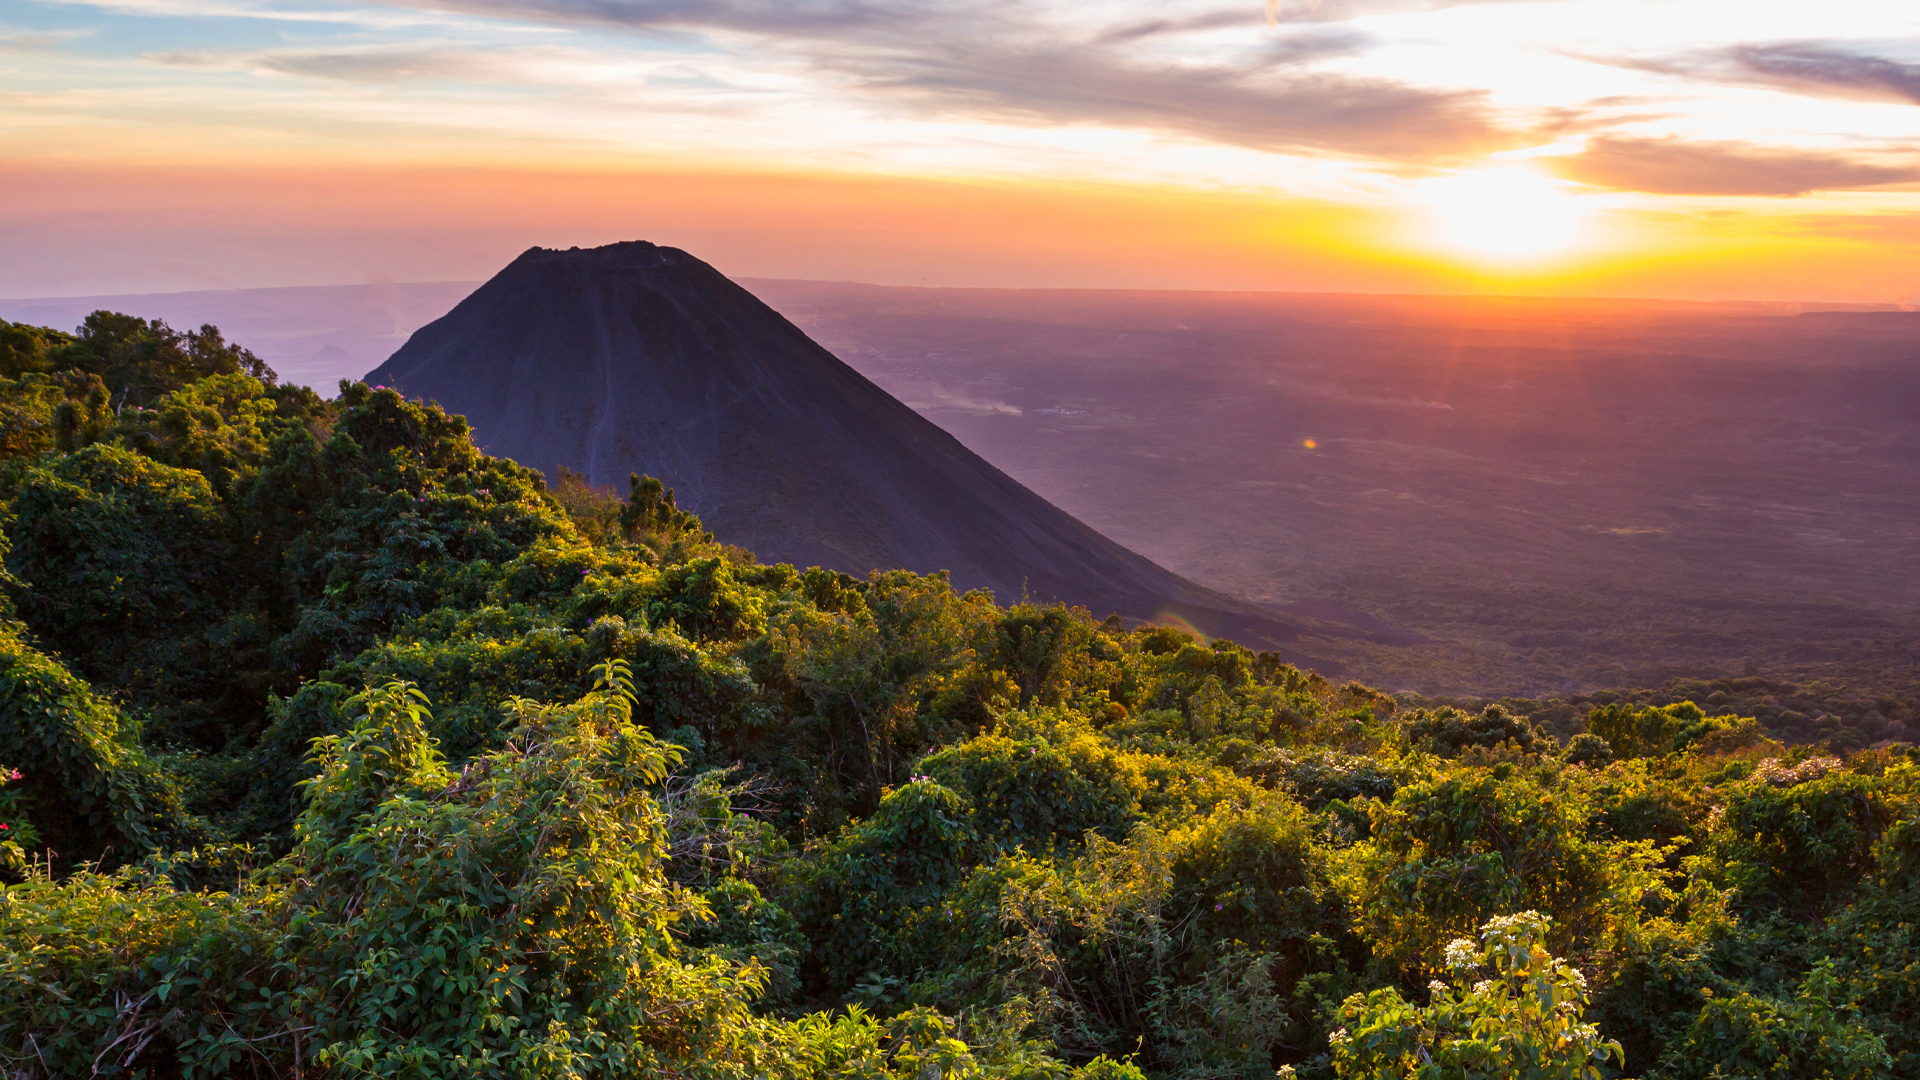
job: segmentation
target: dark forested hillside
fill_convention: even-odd
[[[0,1057],[8,1076],[1012,1077],[1085,1080],[1310,1077],[1920,1077],[1920,765],[1901,735],[1912,706],[1839,687],[1731,680],[1545,701],[1439,702],[1335,682],[1225,639],[954,589],[945,575],[772,566],[715,539],[661,482],[635,476],[619,492],[480,453],[465,420],[391,390],[346,383],[334,401],[276,381],[208,328],[194,335],[100,316],[138,341],[3,325],[5,602],[0,634]]]

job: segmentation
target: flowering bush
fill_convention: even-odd
[[[0,871],[17,872],[22,869],[29,854],[38,847],[39,835],[24,815],[24,789],[14,785],[24,777],[18,769],[0,766]]]
[[[1424,1008],[1407,1002],[1392,988],[1347,998],[1339,1013],[1344,1026],[1329,1036],[1337,1076],[1358,1080],[1600,1080],[1603,1064],[1624,1060],[1619,1043],[1602,1040],[1596,1025],[1580,1018],[1589,1000],[1586,980],[1576,968],[1548,953],[1543,944],[1551,919],[1530,911],[1488,920],[1478,943],[1462,937],[1446,947],[1446,964],[1454,983],[1430,981],[1430,1004]]]

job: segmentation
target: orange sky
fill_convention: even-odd
[[[1914,258],[1920,215],[1813,207],[1796,200],[1750,209],[1620,210],[1597,216],[1581,249],[1507,262],[1418,243],[1422,213],[1246,192],[1090,181],[950,180],[821,172],[436,169],[377,166],[192,170],[68,165],[0,171],[0,216],[13,251],[35,253],[0,273],[0,295],[24,296],[317,283],[472,279],[486,276],[528,246],[586,246],[635,237],[686,247],[730,274],[910,284],[1538,294],[1904,303],[1920,283]]]
[[[0,296],[21,297],[254,286],[484,278],[524,248],[646,239],[685,247],[732,274],[917,284],[1470,292],[1907,303],[1920,291],[1920,9],[1907,0],[1311,0],[594,0],[15,0],[0,15]]]

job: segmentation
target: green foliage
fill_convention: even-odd
[[[576,1075],[1220,1080],[1367,1075],[1803,1075],[1920,1077],[1920,838],[1913,756],[1897,744],[1842,756],[1840,733],[1896,729],[1906,706],[1834,687],[1723,679],[1547,702],[1424,702],[1302,672],[1272,654],[1067,608],[955,594],[944,576],[766,566],[712,539],[660,483],[634,477],[625,501],[562,470],[558,483],[474,449],[464,420],[390,390],[345,383],[336,401],[276,384],[218,337],[115,316],[70,337],[1,328],[0,445],[10,535],[5,593],[24,619],[0,627],[0,881],[0,1051],[8,1075]],[[1819,755],[1772,742],[1821,708],[1843,718]],[[1453,957],[1444,946],[1479,927],[1485,945]]]
[[[28,626],[90,679],[139,693],[160,706],[169,735],[192,733],[212,721],[203,699],[217,692],[209,684],[217,646],[212,634],[227,612],[234,550],[229,522],[205,477],[195,470],[173,468],[127,450],[97,444],[24,470],[11,504],[15,542],[6,562],[14,578],[32,585],[18,589],[16,604]]]
[[[1715,732],[1733,727],[1731,720],[1709,716],[1690,700],[1663,706],[1649,706],[1635,710],[1624,704],[1602,705],[1592,710],[1587,717],[1587,732],[1604,739],[1613,754],[1622,758],[1663,756],[1695,746]]]
[[[673,490],[651,476],[642,477],[631,473],[629,480],[629,498],[619,513],[620,528],[630,539],[645,536],[667,539],[678,533],[700,530],[700,522],[694,515],[677,507]]]
[[[1311,822],[1295,803],[1269,795],[1247,807],[1227,806],[1170,833],[1143,827],[1119,845],[1091,835],[1084,854],[1056,871],[1036,866],[1004,876],[998,903],[1016,936],[1003,948],[1022,962],[1019,984],[1052,1006],[1055,1039],[1079,1053],[1139,1054],[1156,1073],[1186,1077],[1264,1077],[1273,1073],[1276,1057],[1298,1054],[1307,1042],[1314,1009],[1310,988],[1344,969],[1333,936],[1341,934],[1339,902],[1313,845]]]
[[[68,368],[100,376],[112,393],[115,406],[148,404],[160,396],[208,377],[239,374],[270,383],[277,378],[271,369],[248,350],[228,343],[214,326],[202,326],[198,331],[176,332],[160,320],[149,320],[105,310],[90,313],[70,341],[48,352],[50,364],[55,368]]]
[[[704,904],[663,877],[664,832],[647,788],[665,777],[675,752],[631,723],[630,679],[617,661],[602,668],[600,688],[567,707],[517,701],[507,746],[453,773],[433,747],[426,699],[399,683],[365,693],[353,728],[316,744],[321,767],[300,822],[301,843],[274,881],[232,894],[179,892],[163,880],[77,875],[58,885],[41,876],[6,894],[0,1037],[17,1066],[58,1073],[89,1064],[115,1072],[171,1066],[188,1075],[221,1074],[240,1064],[286,1073],[294,1062],[370,1075],[498,1076],[536,1074],[622,1076],[696,1067],[706,1075],[735,1075],[742,1062],[741,1036],[757,1031],[746,1010],[764,971],[711,954],[682,958],[671,929],[705,914]]]
[[[0,378],[0,459],[29,458],[57,448],[66,451],[105,438],[114,425],[107,388],[98,376],[69,371],[50,375],[30,371],[14,379]]]
[[[23,640],[18,624],[0,623],[0,745],[7,749],[9,773],[21,772],[13,802],[24,814],[37,842],[52,850],[58,862],[133,857],[167,839],[193,841],[200,824],[187,818],[173,786],[136,742],[122,715],[81,679]]]
[[[1874,851],[1874,868],[1861,884],[1859,899],[1825,924],[1813,942],[1816,953],[1831,958],[1835,975],[1844,980],[1846,995],[1860,1007],[1859,1019],[1884,1039],[1893,1060],[1891,1075],[1902,1077],[1920,1076],[1920,1033],[1910,1019],[1920,1013],[1920,820],[1912,812],[1916,784],[1915,769],[1910,763],[1888,771],[1887,786],[1903,805],[1901,818],[1884,832]]]
[[[932,780],[919,779],[887,792],[871,817],[849,828],[844,834],[794,866],[787,889],[792,909],[815,946],[812,965],[817,990],[844,995],[860,978],[895,967],[913,944],[913,931],[934,913],[934,904],[961,879],[974,840],[963,798]]]
[[[800,968],[809,944],[797,920],[785,909],[764,897],[753,883],[729,876],[699,894],[710,916],[688,928],[687,943],[691,948],[705,950],[724,961],[742,968],[757,967],[766,973],[766,986],[761,1000],[770,1005],[790,1005],[801,988]]]
[[[1838,770],[1838,760],[1812,758],[1790,768],[1770,759],[1729,793],[1720,848],[1732,880],[1741,892],[1743,906],[1752,911],[1783,907],[1796,911],[1819,906],[1845,894],[1873,864],[1873,847],[1891,816],[1877,778]]]
[[[299,1031],[287,1019],[298,1000],[275,957],[286,921],[281,892],[244,886],[234,892],[189,892],[125,866],[111,876],[80,870],[57,882],[40,869],[0,895],[0,1061],[13,1077],[180,1075],[186,1078],[272,1073],[304,1053]]]
[[[884,788],[904,778],[904,764],[944,739],[962,733],[926,708],[975,658],[974,644],[996,614],[989,599],[978,593],[956,598],[943,575],[923,576],[900,571],[874,575],[860,590],[861,604],[834,611],[792,607],[769,627],[759,664],[768,680],[791,691],[815,743],[824,753],[826,767],[836,779],[858,785],[862,804],[872,806]]]
[[[1573,736],[1562,755],[1567,764],[1593,768],[1603,767],[1612,761],[1615,755],[1609,742],[1600,735],[1590,732],[1583,732]]]
[[[1335,802],[1351,803],[1363,800],[1391,800],[1400,786],[1410,778],[1410,770],[1406,765],[1324,748],[1275,748],[1263,751],[1234,765],[1237,772],[1261,780],[1264,784],[1291,793],[1309,808],[1320,810]]]
[[[1503,911],[1540,909],[1551,917],[1559,949],[1578,942],[1609,945],[1635,932],[1643,916],[1643,904],[1662,890],[1658,851],[1650,842],[1597,840],[1589,826],[1593,808],[1577,790],[1553,789],[1550,778],[1503,766],[1488,771],[1473,770],[1400,788],[1392,802],[1369,804],[1370,837],[1347,851],[1340,872],[1354,903],[1356,922],[1374,943],[1375,952],[1414,973],[1438,972],[1442,947]]]
[[[1470,717],[1459,709],[1446,707],[1431,711],[1417,711],[1406,718],[1406,736],[1416,744],[1428,746],[1441,753],[1456,754],[1469,747],[1495,748],[1508,743],[1524,751],[1534,749],[1537,737],[1531,725],[1509,713],[1500,705],[1489,705],[1479,715]]]
[[[1118,750],[1095,735],[1090,725],[1070,714],[1044,713],[1034,716],[1010,712],[998,729],[930,755],[918,766],[930,777],[967,797],[979,826],[980,839],[1004,851],[1020,845],[1033,852],[1049,851],[1058,845],[1077,845],[1089,831],[1113,840],[1120,840],[1139,818],[1148,781],[1138,755]]]
[[[39,851],[40,837],[37,829],[27,817],[25,791],[19,784],[25,778],[19,770],[0,763],[0,872],[18,874],[25,870],[30,853]]]
[[[674,754],[632,723],[622,665],[613,665],[598,690],[568,707],[513,703],[515,726],[504,749],[477,759],[456,775],[444,767],[426,730],[425,699],[398,683],[368,696],[352,731],[316,744],[322,767],[300,826],[302,880],[290,893],[291,932],[306,963],[329,977],[313,980],[316,1061],[335,1068],[374,1074],[512,1075],[566,1065],[582,1075],[627,1075],[677,1060],[729,1053],[720,1029],[738,1017],[761,973],[716,959],[692,965],[675,959],[669,928],[699,911],[698,900],[667,882],[661,872],[664,838],[647,787],[663,778]]]
[[[596,544],[608,544],[625,540],[625,533],[621,521],[623,504],[610,486],[596,488],[589,484],[585,476],[562,465],[558,470],[558,478],[550,485],[549,494],[564,511],[582,536]]]
[[[0,377],[13,379],[30,372],[38,373],[52,370],[56,361],[51,354],[73,343],[73,337],[54,329],[0,320]]]
[[[1393,987],[1348,998],[1339,1010],[1343,1027],[1331,1036],[1335,1074],[1347,1080],[1601,1080],[1605,1063],[1622,1061],[1621,1046],[1603,1039],[1595,1025],[1581,1019],[1589,1000],[1585,976],[1545,948],[1551,920],[1534,911],[1488,919],[1477,942],[1463,937],[1448,945],[1446,969],[1453,983],[1431,982],[1427,1007],[1408,1003]]]
[[[1721,1080],[1725,1078],[1792,1078],[1798,1080],[1861,1080],[1887,1076],[1891,1061],[1882,1038],[1865,1027],[1857,1005],[1842,998],[1843,988],[1827,961],[1812,968],[1791,1000],[1776,1000],[1747,993],[1709,1001],[1659,1073],[1674,1080]]]

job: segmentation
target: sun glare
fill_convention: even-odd
[[[1454,174],[1422,183],[1417,199],[1426,210],[1433,239],[1443,246],[1473,256],[1499,260],[1533,259],[1558,254],[1577,246],[1585,230],[1587,208],[1558,182],[1525,166],[1501,166]]]

